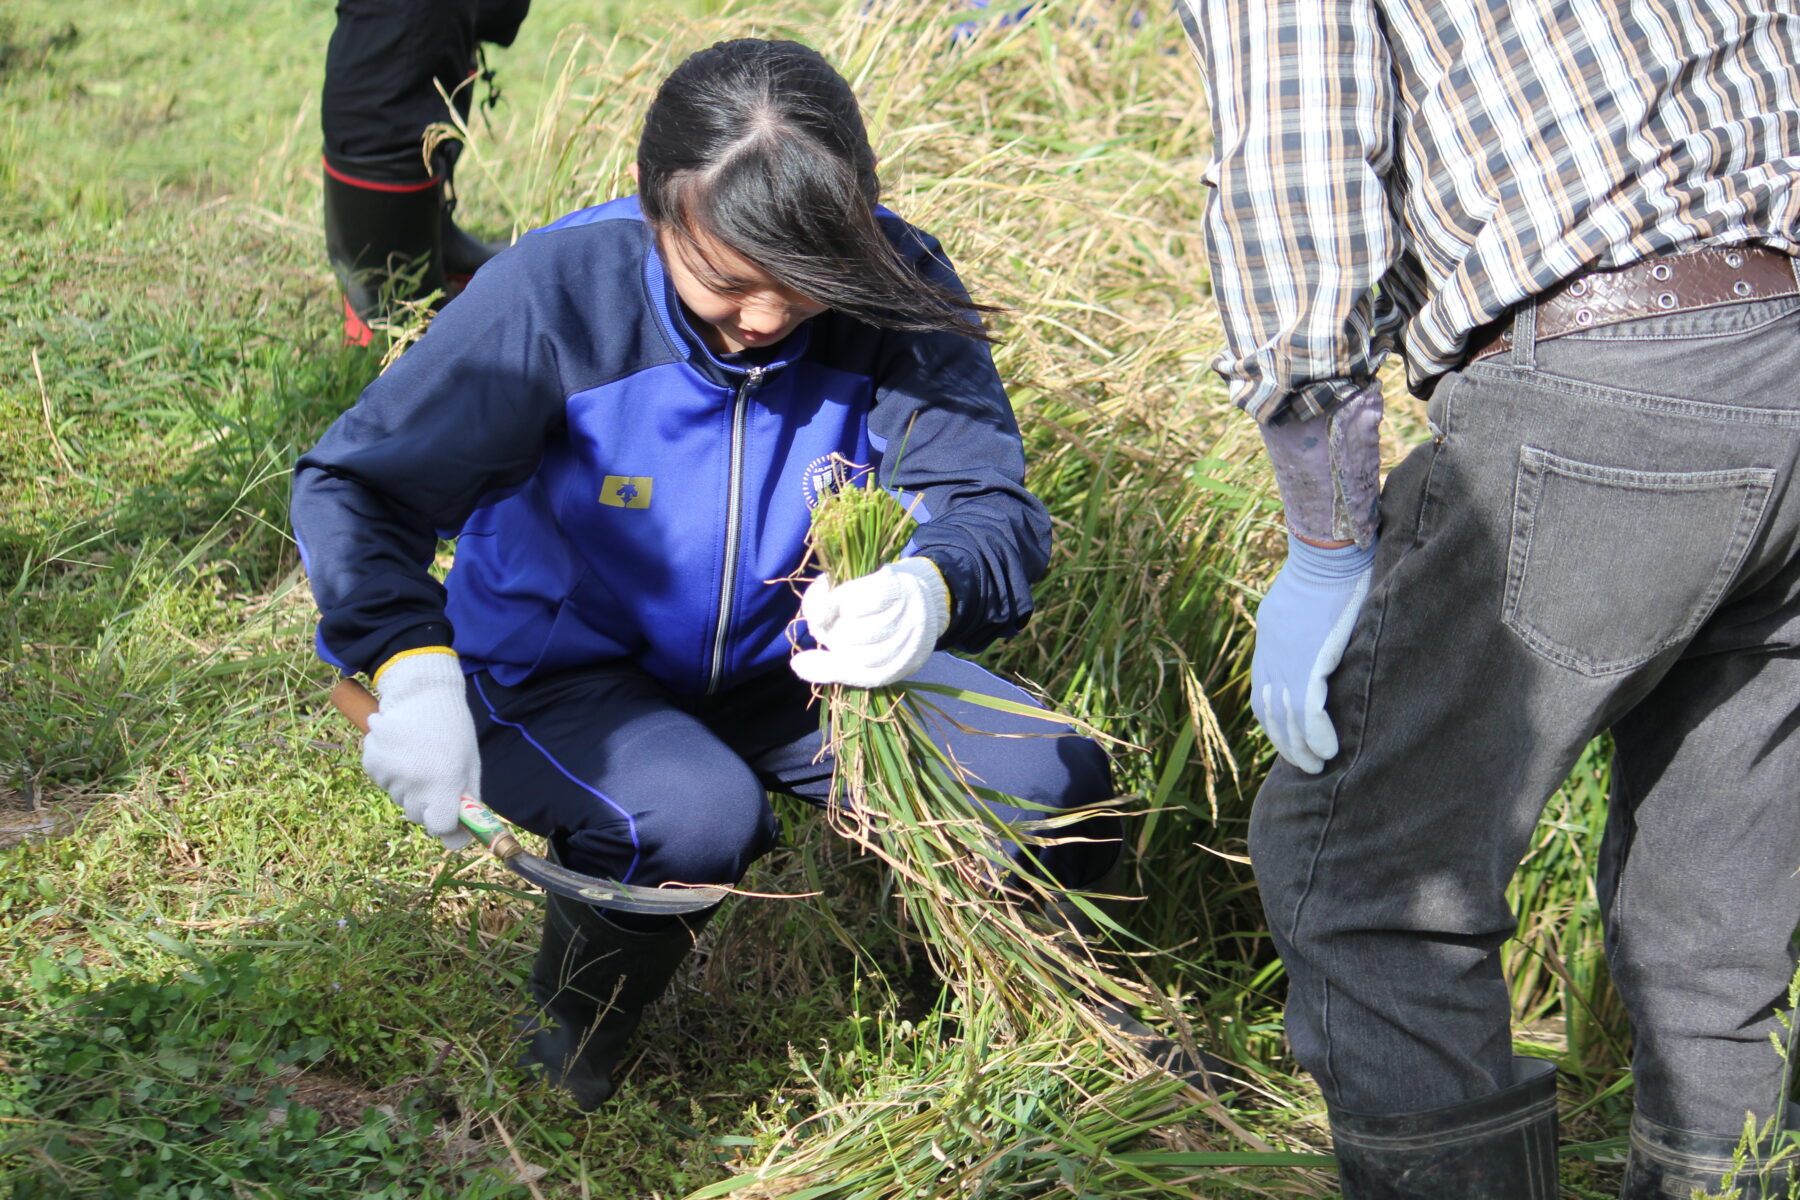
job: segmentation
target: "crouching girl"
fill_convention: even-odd
[[[336,668],[371,674],[382,701],[363,748],[365,768],[415,822],[455,846],[459,797],[467,792],[540,836],[568,868],[633,884],[734,884],[777,837],[768,790],[823,801],[831,779],[807,682],[877,686],[915,678],[1024,702],[1024,694],[945,649],[974,650],[1021,628],[1050,546],[1046,513],[1027,489],[1017,426],[969,299],[932,238],[878,206],[875,161],[850,87],[816,52],[791,42],[740,39],[693,54],[662,85],[649,110],[633,174],[639,194],[577,212],[526,236],[492,263],[296,465],[292,514],[320,611],[319,647]],[[588,1110],[613,1094],[615,1067],[644,1007],[661,993],[709,915],[646,917],[551,897],[529,988],[539,1012],[525,1054]],[[815,490],[841,460],[869,464],[921,517],[911,555],[862,578],[814,586],[812,648],[789,661],[798,602],[782,580],[799,570]],[[951,704],[950,752],[986,785],[1043,810],[1104,801],[1112,794],[1107,756],[1084,737],[989,737],[973,731],[1042,733],[1042,722]],[[1064,887],[1090,884],[1116,856],[1116,822],[1094,818],[1038,857]],[[428,571],[440,535],[457,537],[455,564],[442,587]]]

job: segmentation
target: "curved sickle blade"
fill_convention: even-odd
[[[521,851],[501,860],[522,878],[546,891],[611,910],[650,915],[677,915],[713,907],[729,893],[722,887],[655,888],[624,884],[571,871],[540,856]]]

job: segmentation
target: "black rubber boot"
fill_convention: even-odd
[[[324,219],[328,258],[342,286],[346,304],[345,341],[367,346],[373,338],[372,325],[392,319],[402,302],[417,301],[445,287],[443,262],[444,176],[426,173],[416,155],[378,159],[347,159],[324,156]]]
[[[1733,1156],[1740,1139],[1730,1136],[1708,1135],[1675,1129],[1634,1113],[1630,1128],[1630,1146],[1621,1200],[1689,1200],[1697,1188],[1710,1195],[1727,1192],[1724,1177],[1733,1170]],[[1730,1187],[1736,1189],[1737,1200],[1785,1200],[1789,1193],[1790,1168],[1785,1162],[1760,1173],[1755,1158],[1766,1160],[1772,1152],[1766,1149],[1732,1176]]]
[[[1558,1194],[1555,1065],[1545,1060],[1517,1058],[1514,1085],[1494,1095],[1430,1111],[1394,1116],[1360,1115],[1332,1109],[1330,1117],[1344,1200],[1554,1200]]]
[[[521,1061],[542,1068],[549,1081],[568,1092],[578,1110],[591,1113],[616,1091],[613,1073],[641,1019],[644,1009],[662,994],[716,908],[673,920],[667,928],[645,933],[621,928],[599,908],[552,894],[548,902],[543,938],[528,980],[528,991],[541,1012],[524,1027],[528,1042]]]

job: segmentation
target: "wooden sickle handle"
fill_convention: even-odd
[[[330,700],[340,713],[366,735],[369,729],[369,719],[378,709],[377,699],[367,688],[353,678],[341,677],[330,691]]]

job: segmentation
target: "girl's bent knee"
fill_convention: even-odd
[[[776,841],[777,825],[765,791],[753,783],[749,786],[723,790],[695,798],[695,802],[649,823],[640,831],[644,853],[640,871],[647,882],[736,883],[755,860],[770,850]]]

